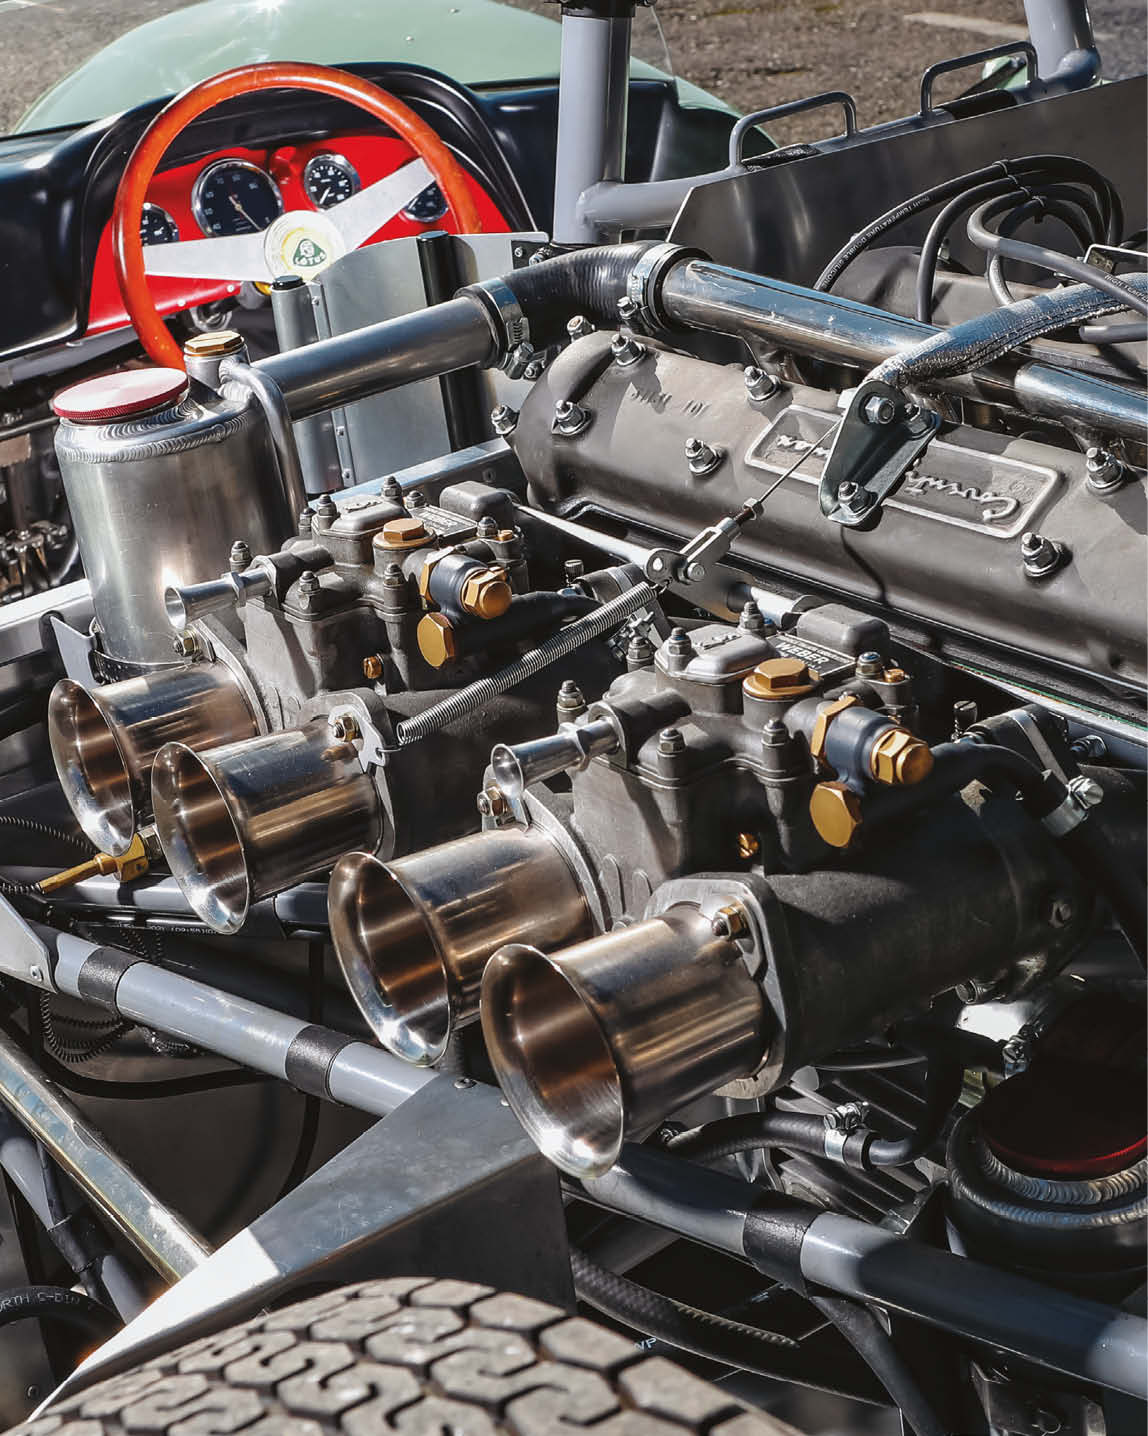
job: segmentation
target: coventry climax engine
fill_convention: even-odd
[[[228,1382],[219,1328],[306,1293],[313,1340],[363,1340],[396,1305],[400,1283],[332,1293],[346,1279],[422,1276],[510,1286],[550,1313],[583,1301],[616,1328],[600,1364],[634,1359],[619,1330],[738,1377],[749,1400],[783,1380],[899,1407],[912,1431],[1126,1433],[1143,1421],[1146,1175],[1144,1089],[1145,827],[1145,277],[1136,230],[1145,206],[1081,158],[1010,151],[855,223],[815,283],[725,261],[716,235],[801,205],[801,167],[867,155],[858,144],[701,180],[669,231],[637,213],[576,242],[567,234],[437,304],[252,361],[238,332],[217,329],[188,343],[185,371],[148,365],[84,380],[56,394],[56,453],[91,594],[90,625],[48,617],[62,671],[47,708],[47,739],[64,799],[97,856],[61,876],[22,868],[5,879],[2,1098],[110,1231],[70,1238],[80,1284],[128,1322],[66,1385],[78,1421],[93,1380],[179,1381],[182,1339]],[[110,1132],[121,1130],[111,1082],[75,1070],[131,1052],[176,1091],[204,1055],[280,1081],[254,1124],[271,1167],[296,1092],[332,1131],[323,1163],[311,1137],[279,1198],[201,1238],[145,1156],[150,1187],[91,1125],[85,1081]],[[464,375],[492,410],[486,436],[412,467],[390,453],[349,488],[318,482],[305,428],[411,383]],[[1014,237],[1040,208],[1091,246],[1088,265]],[[426,1366],[447,1336],[410,1297],[409,1364]],[[43,787],[14,792],[4,821],[33,823]],[[227,1181],[204,1155],[196,1181]]]

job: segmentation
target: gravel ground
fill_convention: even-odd
[[[846,88],[856,97],[863,125],[893,118],[915,109],[920,73],[933,60],[994,45],[1024,34],[1022,0],[661,0],[656,12],[640,9],[635,32],[635,53],[663,65],[665,52],[657,30],[658,17],[677,73],[745,111],[834,88]],[[0,134],[12,127],[29,102],[116,35],[180,4],[184,0],[0,0]],[[1093,0],[1091,8],[1109,76],[1129,75],[1145,68],[1148,27],[1144,0]],[[832,121],[825,116],[797,120],[776,132],[787,141],[826,133]],[[547,0],[510,0],[554,16],[556,7]],[[960,79],[952,80],[951,94],[960,89]],[[948,11],[925,8],[948,4]]]

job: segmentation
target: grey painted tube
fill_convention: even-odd
[[[1144,1319],[953,1254],[927,1247],[852,1218],[823,1213],[813,1216],[800,1242],[800,1270],[805,1280],[846,1296],[892,1308],[957,1335],[1026,1357],[1044,1366],[1139,1398],[1148,1398],[1148,1368],[1143,1357],[1148,1343],[1148,1323]],[[760,1194],[742,1180],[633,1144],[624,1149],[622,1159],[606,1176],[577,1184],[576,1189],[601,1206],[671,1230],[740,1258],[756,1256],[745,1244],[747,1220]],[[756,1219],[753,1228],[758,1239],[767,1224]]]
[[[128,1019],[182,1039],[245,1066],[300,1085],[310,1076],[326,1085],[324,1095],[376,1116],[385,1116],[436,1075],[432,1072],[418,1069],[365,1042],[352,1040],[249,1000],[225,993],[195,980],[136,960],[120,977],[115,990],[115,1010]],[[42,936],[54,939],[57,953],[54,978],[59,991],[83,999],[79,973],[93,952],[110,950],[74,936],[38,929]],[[290,1051],[304,1030],[312,1040],[322,1033],[322,1041],[335,1051],[322,1072],[299,1067],[288,1073]]]

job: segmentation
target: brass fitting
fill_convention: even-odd
[[[369,681],[373,682],[381,678],[384,670],[383,658],[378,654],[371,654],[363,660],[362,669],[364,677]]]
[[[829,727],[836,716],[859,703],[857,695],[847,694],[821,707],[814,722],[810,738],[810,751],[813,758],[819,762],[823,761]]]
[[[424,603],[430,604],[431,600],[429,595],[431,578],[435,567],[449,554],[455,551],[449,547],[437,551],[427,557],[420,572],[418,580],[418,591]]]
[[[373,545],[388,550],[404,550],[419,547],[430,541],[431,537],[421,520],[413,517],[406,517],[387,521],[373,540]]]
[[[99,853],[86,862],[43,879],[38,885],[41,893],[48,894],[61,890],[98,875],[117,874],[120,883],[127,883],[147,872],[149,865],[149,857],[142,837],[137,833],[123,856],[115,857],[105,853]]]
[[[747,831],[737,833],[737,849],[738,855],[742,860],[747,860],[757,856],[760,850],[760,841],[756,835]]]
[[[233,330],[225,329],[197,334],[186,341],[183,347],[185,355],[193,357],[221,357],[238,352],[244,345],[244,340],[241,334]]]
[[[811,692],[814,685],[814,678],[804,661],[791,657],[779,657],[762,661],[743,682],[743,692],[748,696],[761,699],[793,699]]]
[[[887,730],[878,737],[870,752],[870,768],[872,775],[878,782],[889,785],[910,785],[918,783],[932,771],[934,761],[932,752],[927,743],[903,728],[895,727]]]
[[[484,620],[498,617],[505,613],[511,604],[512,592],[504,570],[495,566],[475,571],[466,578],[462,586],[459,602],[464,611]]]
[[[830,846],[841,849],[847,848],[862,821],[861,805],[857,795],[838,782],[820,782],[811,795],[809,811],[811,820],[820,837]]]
[[[417,626],[416,635],[419,649],[422,656],[429,665],[437,669],[456,656],[457,648],[453,628],[448,618],[437,612],[424,615]]]
[[[884,670],[883,681],[889,684],[895,684],[903,682],[907,679],[908,675],[904,670],[898,667],[891,667]]]

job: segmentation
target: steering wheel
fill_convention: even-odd
[[[197,83],[175,98],[154,118],[134,148],[116,191],[112,222],[112,246],[116,279],[124,306],[147,354],[160,366],[185,368],[181,350],[157,313],[147,285],[146,274],[269,282],[288,272],[314,273],[346,252],[359,247],[430,184],[436,181],[460,233],[478,233],[482,224],[464,170],[432,128],[401,101],[367,81],[330,67],[294,62],[274,62],[241,66]],[[169,145],[193,119],[225,100],[258,90],[301,87],[347,101],[384,122],[415,151],[417,158],[328,211],[299,210],[282,215],[263,232],[150,246],[145,252],[139,231],[148,188]]]

